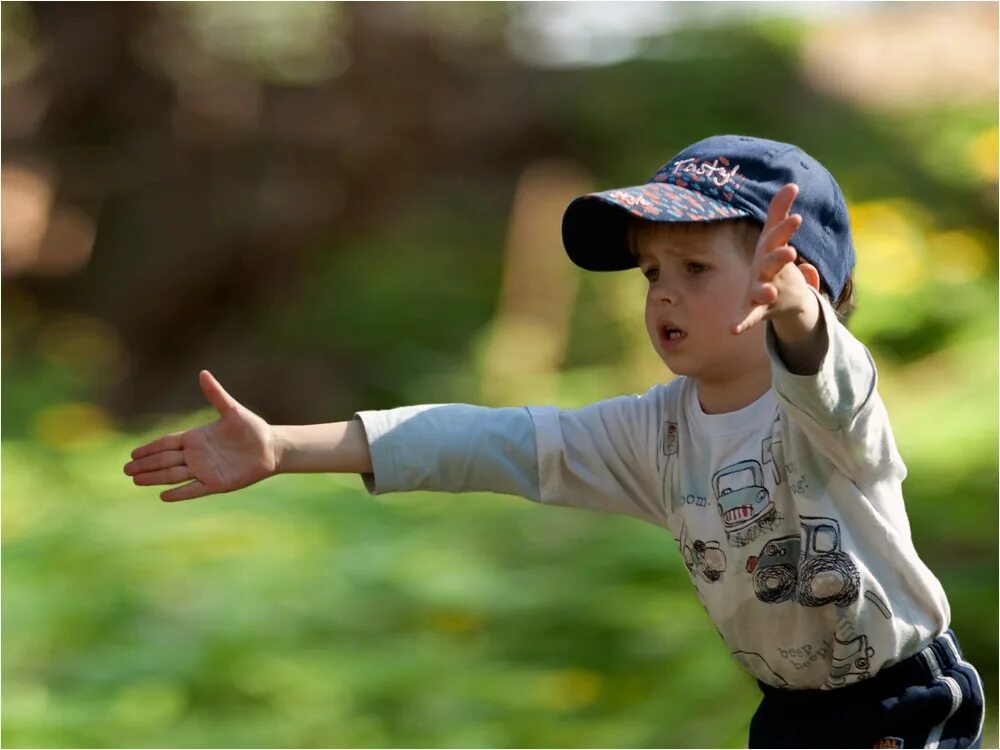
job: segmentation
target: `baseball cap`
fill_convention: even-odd
[[[838,298],[856,261],[845,198],[833,177],[819,162],[794,145],[750,136],[722,135],[707,138],[684,149],[656,171],[645,184],[592,193],[574,198],[565,211],[562,224],[563,243],[572,262],[586,270],[611,271],[636,267],[636,260],[628,251],[625,231],[629,214],[649,221],[670,223],[711,222],[749,218],[763,225],[771,199],[786,183],[795,182],[800,190],[790,212],[801,214],[803,221],[790,242],[799,254],[817,268],[823,285],[833,300]]]

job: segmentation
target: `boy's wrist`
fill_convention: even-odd
[[[368,473],[372,471],[371,460],[364,428],[359,420],[322,424],[273,426],[276,473],[330,472],[335,473]]]
[[[286,453],[288,449],[288,441],[287,436],[282,426],[273,426],[272,424],[271,429],[273,441],[274,463],[275,467],[274,474],[287,473],[287,462]]]
[[[808,298],[802,306],[796,305],[789,310],[786,315],[776,317],[771,320],[778,355],[790,373],[798,375],[813,375],[818,372],[829,347],[827,332],[824,322],[824,316],[818,295],[815,291],[807,287]]]

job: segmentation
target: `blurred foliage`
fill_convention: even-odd
[[[284,476],[231,495],[164,507],[153,489],[136,489],[120,470],[135,444],[215,417],[205,410],[179,417],[146,416],[142,432],[124,431],[110,411],[88,398],[95,383],[120,381],[127,355],[113,328],[95,318],[40,309],[30,295],[8,286],[3,296],[3,710],[2,743],[9,747],[473,747],[742,746],[759,694],[753,681],[733,662],[695,597],[673,542],[662,530],[628,519],[540,506],[491,495],[366,497],[357,477]],[[997,351],[996,102],[872,112],[826,96],[800,79],[795,61],[802,25],[750,23],[731,28],[705,28],[649,40],[644,58],[609,67],[547,73],[546,121],[603,187],[647,178],[677,148],[712,133],[737,130],[799,143],[835,173],[849,200],[859,253],[858,309],[850,328],[872,348],[901,453],[910,470],[904,489],[917,550],[946,587],[961,644],[984,677],[989,708],[986,746],[996,746],[997,642]],[[321,421],[348,418],[351,410],[421,402],[478,401],[481,358],[495,309],[510,198],[505,182],[441,175],[360,237],[317,237],[298,291],[284,304],[248,310],[239,323],[248,343],[293,364],[324,350],[341,357],[363,397],[354,404],[330,392],[303,392]],[[666,374],[642,332],[642,288],[639,274],[597,275],[574,271],[581,281],[560,382],[560,405],[571,406],[646,387]],[[309,38],[305,57],[290,53],[283,17],[268,3],[256,5],[240,39],[227,39],[210,7],[189,6],[193,28],[217,54],[242,59],[262,78],[306,85],[311,66],[341,65],[335,32],[324,49],[309,26],[328,10],[299,7],[290,26]],[[464,4],[431,19],[441,34],[484,33],[478,16]],[[12,27],[34,35],[30,14],[4,3],[5,66]]]
[[[490,495],[453,497],[425,494],[374,501],[359,498],[356,478],[322,479],[327,489],[317,494],[314,477],[281,477],[237,495],[166,510],[141,499],[107,467],[129,449],[130,440],[118,438],[67,453],[7,444],[4,478],[5,579],[4,627],[17,646],[6,651],[4,745],[114,746],[580,746],[740,743],[755,697],[755,688],[720,648],[672,547],[654,527],[533,506]],[[706,697],[725,693],[734,713],[726,730],[691,720]],[[677,694],[678,679],[691,689]]]
[[[304,3],[256,2],[244,4],[236,15],[227,7],[209,3],[187,3],[181,6],[195,35],[207,51],[221,58],[246,64],[257,80],[288,84],[316,84],[343,70],[347,63],[347,52],[337,30],[340,23],[340,6],[336,3]]]

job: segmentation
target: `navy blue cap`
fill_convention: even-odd
[[[763,225],[771,199],[786,183],[795,182],[800,190],[790,212],[801,214],[803,221],[790,242],[800,256],[817,268],[825,290],[836,301],[856,261],[845,198],[833,177],[820,163],[794,145],[748,136],[723,135],[710,137],[691,145],[667,162],[643,185],[598,192],[577,197],[567,206],[562,223],[563,244],[572,261],[586,270],[611,271],[637,267],[636,259],[628,252],[625,230],[629,214],[649,221],[675,223],[723,221],[747,217]]]

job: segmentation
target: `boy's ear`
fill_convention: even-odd
[[[807,283],[813,288],[818,291],[820,290],[820,277],[816,267],[808,263],[801,263],[796,266],[803,275]]]

